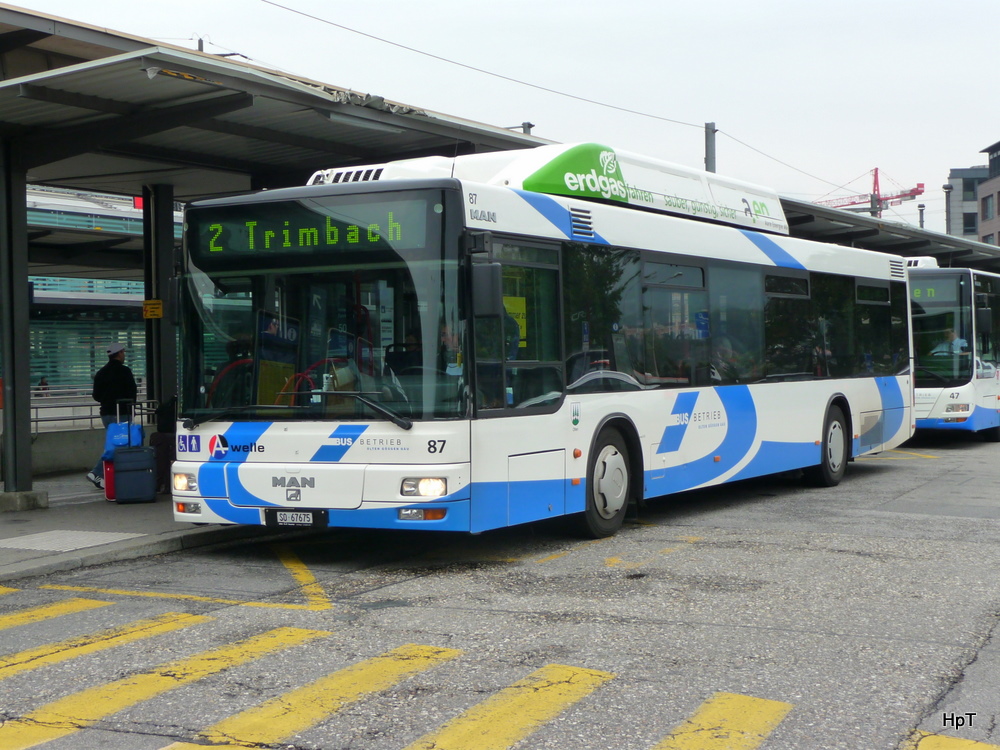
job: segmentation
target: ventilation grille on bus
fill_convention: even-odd
[[[382,176],[383,167],[368,167],[357,169],[337,169],[321,170],[313,175],[308,184],[331,184],[376,181]]]
[[[574,236],[586,238],[594,238],[595,234],[592,223],[592,217],[591,213],[588,209],[574,208],[570,208],[571,220],[571,229]]]
[[[890,259],[890,276],[893,278],[898,278],[902,279],[906,278],[906,262],[903,260]]]

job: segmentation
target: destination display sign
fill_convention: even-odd
[[[192,257],[201,260],[215,256],[274,256],[400,248],[422,248],[426,245],[428,202],[422,199],[374,200],[343,202],[328,197],[319,199],[251,202],[215,207],[192,208],[187,215],[187,235]]]

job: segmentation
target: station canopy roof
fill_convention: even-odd
[[[145,185],[170,184],[177,201],[249,190],[303,184],[318,169],[375,163],[429,155],[449,156],[533,147],[552,142],[513,130],[470,121],[227,58],[190,50],[0,3],[0,135],[12,142],[12,153],[26,166],[28,184],[130,196],[140,195]],[[943,265],[966,265],[1000,270],[1000,248],[809,203],[781,199],[792,235],[904,255],[932,255]],[[29,236],[29,262],[37,273],[107,277],[142,278],[140,250],[136,236],[113,238],[108,232],[81,240],[79,227],[65,237],[59,226],[50,226]],[[71,246],[88,248],[74,263]],[[53,253],[62,254],[65,262],[52,264]]]
[[[171,185],[176,201],[256,189],[301,185],[318,169],[431,155],[457,155],[536,146],[550,142],[521,132],[462,119],[227,58],[180,48],[0,3],[0,134],[12,144],[11,152],[27,169],[28,184],[132,196],[140,196],[145,185]],[[113,244],[107,231],[98,238],[107,244],[96,266],[60,264],[60,274],[108,276],[99,270],[102,263],[117,278],[143,278],[134,236]],[[62,236],[58,227],[49,227],[30,238],[29,263],[37,249],[68,249],[80,236]]]
[[[138,195],[145,184],[171,184],[178,201],[265,186],[300,185],[317,169],[434,154],[450,155],[536,146],[546,141],[515,131],[465,120],[209,54],[187,50],[0,5],[0,49],[7,78],[0,82],[0,128],[5,135],[17,137],[29,167],[28,183]],[[49,69],[32,70],[53,62],[66,63]],[[10,75],[22,67],[24,75]]]
[[[872,216],[785,198],[780,199],[792,236],[911,257],[934,257],[940,267],[968,267],[1000,273],[1000,247],[959,237],[929,231]]]

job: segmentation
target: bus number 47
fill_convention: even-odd
[[[446,440],[429,440],[427,446],[428,453],[434,454],[437,453],[443,453],[446,442]]]

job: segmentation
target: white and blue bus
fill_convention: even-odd
[[[477,532],[566,515],[585,535],[607,536],[619,529],[629,505],[647,498],[778,472],[802,469],[820,485],[836,485],[852,458],[896,447],[912,435],[911,344],[906,270],[903,258],[792,238],[774,192],[594,144],[577,144],[450,158],[434,157],[316,173],[308,186],[195,202],[186,211],[180,324],[182,358],[177,457],[171,472],[175,519],[182,522],[319,527],[356,527]]]
[[[976,432],[992,443],[1000,440],[1000,340],[1000,275],[963,268],[939,268],[933,258],[909,259],[914,353],[914,411],[917,430],[946,430]]]

